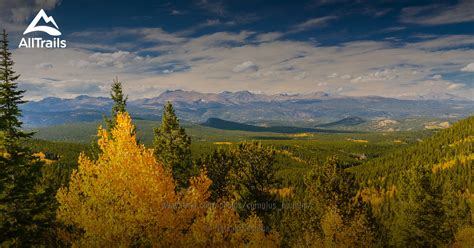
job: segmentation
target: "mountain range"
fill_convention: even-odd
[[[204,93],[193,91],[174,90],[165,92],[154,98],[129,100],[127,108],[134,118],[156,120],[160,118],[163,105],[168,101],[172,102],[180,118],[187,121],[199,123],[205,122],[210,118],[219,118],[225,120],[246,123],[255,123],[269,121],[292,124],[299,123],[313,124],[313,127],[320,124],[332,122],[347,118],[344,122],[357,123],[366,120],[385,118],[415,118],[420,117],[435,118],[460,118],[471,115],[474,111],[474,101],[467,99],[450,99],[410,100],[390,98],[376,96],[358,97],[351,97],[319,92],[307,94],[281,94],[273,95],[257,94],[246,91],[214,93]],[[22,106],[23,120],[26,126],[33,127],[46,126],[67,123],[94,121],[101,120],[104,114],[109,114],[113,103],[111,99],[106,97],[94,97],[82,95],[72,99],[66,99],[50,97],[37,101],[28,102]]]

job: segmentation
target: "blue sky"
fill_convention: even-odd
[[[403,98],[437,98],[451,95],[474,99],[474,1],[361,1],[331,0],[301,1],[217,1],[204,0],[188,1],[141,1],[119,0],[114,1],[70,0],[1,0],[0,5],[0,25],[9,30],[12,48],[16,48],[26,27],[41,7],[54,18],[68,44],[67,49],[15,49],[16,70],[22,74],[20,86],[28,91],[28,99],[39,99],[50,96],[71,97],[84,94],[98,96],[107,94],[110,82],[116,75],[120,78],[131,98],[153,97],[168,89],[180,89],[213,92],[246,90],[270,94],[285,93],[308,93],[320,91],[353,96],[376,95]]]

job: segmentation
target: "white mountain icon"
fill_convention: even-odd
[[[55,21],[53,17],[48,17],[43,9],[42,8],[39,12],[24,32],[23,35],[27,34],[28,33],[38,31],[45,32],[52,36],[58,36],[62,33],[58,30],[59,28]],[[52,27],[48,26],[36,26],[40,20],[41,18],[47,23],[52,23],[56,28],[56,29]]]

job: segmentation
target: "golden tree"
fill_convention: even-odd
[[[265,231],[261,221],[255,215],[242,222],[233,208],[216,207],[230,204],[214,205],[208,202],[210,181],[204,173],[190,180],[190,186],[176,193],[176,186],[171,173],[155,160],[152,149],[148,149],[143,145],[137,144],[133,125],[130,116],[126,113],[119,113],[116,118],[116,124],[110,135],[105,129],[99,128],[99,146],[101,150],[98,160],[92,161],[83,154],[79,158],[79,168],[72,173],[69,187],[60,189],[57,194],[59,204],[57,219],[67,227],[69,240],[64,240],[76,246],[136,246],[173,247],[192,246],[203,247],[210,246],[277,246],[279,241],[277,234]]]
[[[344,223],[342,217],[338,212],[336,207],[329,207],[321,221],[321,225],[323,232],[323,238],[321,244],[320,242],[321,247],[373,247],[374,240],[372,231],[368,227],[366,216],[358,214],[347,223]]]

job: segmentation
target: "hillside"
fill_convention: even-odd
[[[324,129],[309,128],[288,126],[258,126],[241,123],[230,121],[223,120],[218,118],[210,118],[205,122],[201,124],[204,126],[225,130],[236,130],[254,132],[269,132],[289,134],[301,133],[310,132],[308,133],[314,132],[337,133],[344,133],[344,131],[340,131]]]
[[[364,119],[357,117],[353,116],[355,117],[346,117],[340,120],[328,123],[322,124],[317,125],[317,127],[328,127],[347,126],[356,126],[366,122]]]
[[[473,170],[474,152],[474,115],[454,124],[449,128],[439,131],[433,136],[422,141],[415,145],[370,161],[364,164],[348,169],[353,172],[362,180],[369,180],[376,181],[384,177],[383,185],[392,185],[402,172],[413,166],[424,165],[429,166],[435,172],[452,169],[457,170],[457,175],[462,177],[464,172],[472,175]],[[474,185],[472,179],[463,178],[465,186],[469,187],[471,191],[474,190]]]

